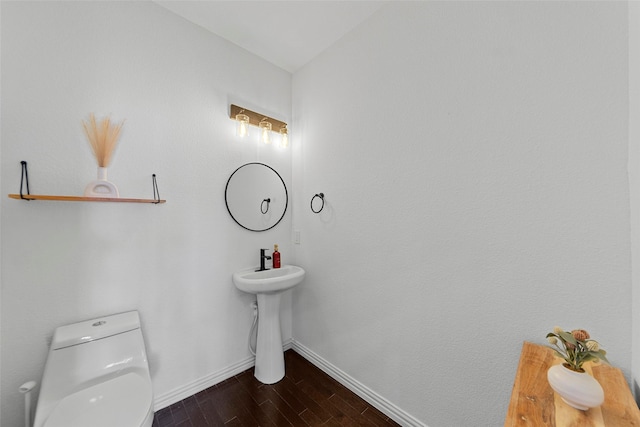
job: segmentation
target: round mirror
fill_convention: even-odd
[[[225,200],[227,208],[234,221],[247,230],[259,232],[268,230],[276,226],[284,216],[288,205],[288,194],[285,183],[279,174],[268,165],[256,162],[243,165],[234,171],[227,182],[225,193]]]

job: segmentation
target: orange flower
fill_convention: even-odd
[[[585,341],[590,338],[589,333],[585,330],[580,329],[578,330],[572,330],[571,333],[576,340],[581,341]]]

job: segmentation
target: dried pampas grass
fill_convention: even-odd
[[[91,113],[88,123],[83,120],[82,122],[85,134],[88,138],[99,167],[108,167],[111,161],[113,153],[116,147],[124,121],[118,124],[112,124],[110,118],[105,118],[98,124],[93,113]]]

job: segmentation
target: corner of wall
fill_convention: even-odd
[[[629,175],[631,248],[632,282],[632,329],[634,339],[632,345],[632,368],[633,390],[636,401],[640,401],[640,339],[638,335],[640,328],[640,76],[640,3],[631,1],[628,4],[628,41],[629,63],[629,146],[628,171]]]

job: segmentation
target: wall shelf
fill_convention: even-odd
[[[147,203],[154,204],[165,203],[167,200],[126,198],[113,198],[91,197],[69,196],[45,195],[34,195],[30,194],[26,195],[14,194],[9,194],[8,197],[13,199],[22,200],[38,200],[61,201],[88,202],[108,202],[131,203]]]
[[[102,197],[72,196],[50,195],[37,195],[29,194],[29,184],[27,168],[27,161],[21,161],[22,169],[19,194],[8,194],[9,198],[20,200],[38,200],[84,202],[105,202],[128,203],[142,203],[159,204],[167,202],[160,197],[156,180],[156,174],[152,174],[153,194],[153,199],[124,198]],[[26,183],[26,194],[24,194],[23,189]]]

